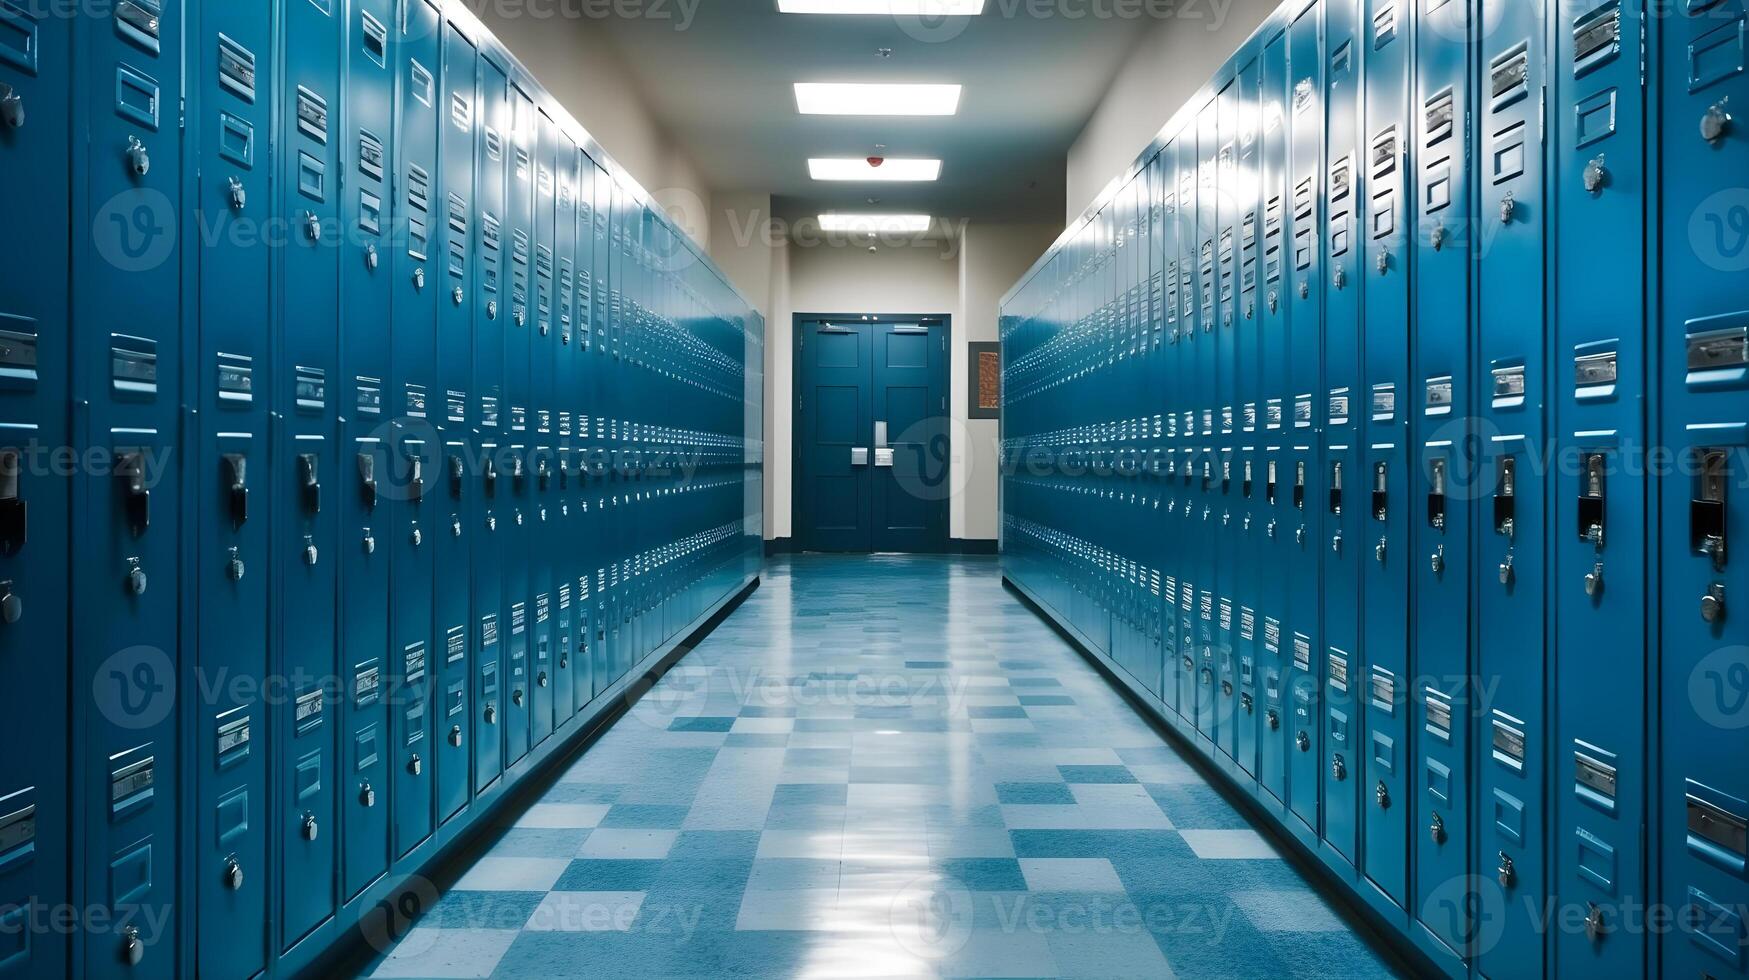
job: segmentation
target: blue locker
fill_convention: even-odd
[[[1360,704],[1353,687],[1369,685],[1360,651],[1361,555],[1369,550],[1361,517],[1367,514],[1368,481],[1360,472],[1368,397],[1363,389],[1360,308],[1364,186],[1359,113],[1361,47],[1370,36],[1361,34],[1356,0],[1325,0],[1327,178],[1325,189],[1327,265],[1324,332],[1326,402],[1324,463],[1326,540],[1322,567],[1326,761],[1323,837],[1331,859],[1350,864],[1357,860],[1358,811],[1370,739],[1361,729]]]
[[[1260,129],[1261,147],[1256,309],[1259,326],[1257,399],[1261,416],[1255,487],[1256,515],[1253,531],[1261,537],[1254,592],[1258,606],[1256,679],[1259,726],[1259,784],[1268,794],[1264,801],[1279,810],[1288,798],[1286,776],[1288,760],[1288,639],[1282,626],[1287,620],[1295,515],[1292,508],[1290,408],[1293,402],[1291,341],[1287,304],[1291,250],[1289,211],[1291,207],[1289,172],[1291,86],[1287,25],[1272,27],[1264,48],[1260,82]]]
[[[474,385],[478,400],[477,445],[482,491],[474,507],[481,536],[472,551],[474,615],[477,619],[475,714],[480,723],[474,739],[474,789],[478,793],[496,781],[503,769],[508,698],[507,605],[501,565],[512,535],[514,509],[509,472],[508,421],[503,410],[505,363],[504,322],[510,317],[507,307],[505,222],[511,130],[507,75],[491,58],[480,57],[479,124],[476,187],[478,289],[472,338]]]
[[[596,166],[586,154],[578,159],[577,209],[577,242],[575,284],[574,390],[571,397],[574,410],[573,432],[575,487],[571,494],[574,508],[575,605],[576,640],[574,646],[575,665],[573,671],[575,703],[580,709],[592,702],[597,689],[595,674],[595,574],[597,556],[594,549],[595,506],[594,483],[595,445],[593,435],[595,397],[592,386],[597,360],[595,347],[596,189]]]
[[[1223,460],[1215,430],[1220,398],[1219,272],[1217,256],[1218,221],[1219,102],[1212,99],[1197,115],[1196,183],[1197,315],[1198,319],[1196,389],[1199,524],[1195,536],[1197,640],[1195,727],[1202,745],[1212,754],[1217,731],[1217,648],[1219,641],[1215,625],[1215,609],[1218,599],[1221,501],[1220,471]]]
[[[73,235],[71,283],[72,445],[107,461],[107,472],[86,467],[72,480],[72,555],[79,556],[71,588],[72,692],[94,691],[96,699],[73,696],[73,784],[74,903],[127,925],[84,933],[74,958],[90,975],[175,975],[174,921],[155,929],[146,914],[177,903],[178,852],[183,825],[178,816],[178,700],[184,693],[179,627],[178,570],[184,554],[182,481],[199,476],[177,460],[184,351],[181,342],[178,219],[184,188],[179,127],[183,7],[151,3],[66,21],[63,28],[40,22],[22,28],[33,39],[27,47],[5,46],[9,77],[17,77],[21,50],[35,53],[36,70],[52,79],[67,51],[64,30],[72,29],[72,64],[81,65],[72,92],[73,229],[108,229],[111,233]],[[26,107],[25,125],[56,129],[56,98],[40,85],[42,108]],[[53,348],[39,348],[39,371],[47,368]],[[8,145],[30,130],[8,124]],[[27,24],[7,6],[8,28]],[[50,854],[54,833],[43,831],[43,854]],[[40,809],[39,829],[58,820]],[[201,737],[212,736],[201,717]]]
[[[1495,25],[1479,46],[1483,90],[1474,116],[1480,165],[1477,238],[1479,367],[1489,373],[1479,378],[1478,417],[1484,440],[1485,523],[1479,536],[1478,675],[1497,685],[1478,738],[1489,754],[1481,759],[1476,788],[1481,837],[1477,842],[1476,873],[1486,878],[1476,916],[1501,932],[1499,941],[1477,952],[1480,969],[1492,973],[1542,962],[1543,936],[1528,910],[1541,907],[1545,881],[1544,844],[1545,673],[1544,642],[1545,485],[1538,462],[1546,440],[1543,415],[1545,374],[1543,202],[1541,95],[1544,84],[1545,4],[1515,2],[1481,10],[1482,23]]]
[[[578,210],[577,205],[579,152],[572,138],[561,130],[557,135],[554,159],[556,187],[555,240],[555,279],[553,287],[553,378],[551,399],[556,424],[551,497],[555,521],[553,571],[554,628],[553,633],[553,706],[555,728],[562,728],[582,705],[576,699],[576,653],[578,646],[575,582],[582,560],[578,552],[577,534],[582,515],[578,505],[574,424],[581,403],[576,376],[578,360],[576,258]]]
[[[1743,909],[1749,898],[1744,826],[1749,825],[1749,775],[1741,761],[1749,754],[1749,688],[1741,616],[1733,620],[1729,605],[1749,592],[1748,563],[1732,554],[1732,543],[1745,541],[1744,462],[1749,439],[1743,409],[1749,372],[1749,295],[1744,274],[1749,265],[1749,204],[1742,187],[1749,157],[1749,133],[1735,116],[1749,101],[1749,20],[1743,0],[1688,0],[1655,19],[1659,58],[1661,248],[1662,440],[1681,464],[1660,476],[1661,711],[1656,833],[1662,901],[1676,911],[1677,931],[1664,937],[1658,954],[1663,975],[1743,978],[1749,970]],[[1618,152],[1610,152],[1607,163],[1614,182]]]
[[[474,542],[491,543],[483,493],[487,463],[475,425],[483,422],[474,367],[473,324],[484,268],[473,261],[480,250],[474,236],[486,223],[476,207],[482,199],[475,185],[476,157],[488,123],[478,87],[478,57],[474,42],[451,22],[444,22],[442,37],[437,179],[433,246],[441,262],[428,276],[437,280],[436,391],[440,403],[441,470],[431,504],[439,521],[434,540],[432,599],[434,656],[433,715],[437,735],[435,777],[436,816],[440,825],[462,811],[470,796],[473,753],[480,742],[474,723],[475,673],[485,622],[476,633],[473,602]],[[410,140],[402,148],[411,155]]]
[[[1216,437],[1213,443],[1216,451],[1213,536],[1210,542],[1217,617],[1214,717],[1211,733],[1225,765],[1234,762],[1238,711],[1237,640],[1239,608],[1235,599],[1245,562],[1239,549],[1240,493],[1238,413],[1240,351],[1237,283],[1239,222],[1243,206],[1238,199],[1238,164],[1240,75],[1255,63],[1246,51],[1230,64],[1231,78],[1223,74],[1217,85],[1216,136],[1213,180],[1208,201],[1215,217],[1215,302],[1203,315],[1214,327]]]
[[[532,495],[529,522],[528,551],[534,609],[531,626],[531,744],[537,745],[553,732],[557,652],[554,566],[557,555],[549,543],[558,537],[558,509],[556,505],[554,379],[559,346],[555,323],[557,179],[557,133],[549,116],[541,110],[534,116],[534,242],[532,262],[530,385]]]
[[[1368,281],[1363,291],[1363,382],[1368,403],[1364,424],[1356,426],[1362,443],[1366,497],[1354,504],[1365,507],[1362,608],[1365,691],[1366,745],[1355,747],[1356,762],[1362,762],[1364,874],[1396,906],[1406,906],[1409,796],[1406,771],[1411,763],[1407,712],[1408,688],[1413,675],[1409,654],[1410,563],[1416,551],[1408,507],[1410,418],[1408,403],[1411,323],[1409,284],[1412,273],[1411,224],[1415,211],[1409,196],[1409,94],[1411,90],[1414,24],[1406,0],[1365,0],[1359,40],[1365,45],[1364,101],[1365,191],[1360,210],[1361,268]]]
[[[1471,269],[1473,161],[1462,123],[1472,112],[1470,37],[1472,1],[1419,0],[1415,98],[1417,155],[1412,169],[1418,213],[1412,268],[1416,344],[1409,396],[1421,394],[1419,430],[1412,435],[1418,453],[1408,505],[1421,540],[1408,557],[1414,575],[1412,640],[1416,658],[1410,709],[1416,749],[1410,838],[1414,846],[1415,916],[1437,944],[1424,943],[1449,970],[1460,966],[1453,957],[1468,957],[1477,927],[1471,916],[1473,887],[1448,884],[1470,880],[1472,732],[1477,703],[1471,678],[1472,550],[1476,498],[1484,485],[1475,442]]]
[[[67,905],[71,828],[67,718],[68,684],[67,666],[70,533],[69,479],[53,476],[40,464],[39,448],[71,445],[67,411],[71,348],[67,329],[70,192],[66,148],[71,144],[72,32],[70,19],[34,15],[9,3],[0,6],[0,30],[26,39],[22,47],[0,46],[0,182],[31,191],[7,216],[13,237],[32,246],[10,250],[8,272],[0,284],[0,343],[6,350],[6,383],[0,387],[0,661],[9,665],[8,689],[0,706],[0,736],[7,745],[32,747],[9,757],[7,774],[0,782],[0,970],[47,976],[69,972],[67,940],[25,928],[32,906],[55,908]]]
[[[1156,393],[1142,416],[1147,506],[1139,521],[1144,530],[1140,550],[1153,567],[1150,584],[1153,593],[1145,598],[1149,629],[1143,680],[1151,693],[1176,712],[1176,686],[1166,679],[1175,676],[1172,666],[1177,647],[1175,580],[1169,558],[1166,533],[1175,499],[1175,449],[1169,445],[1167,421],[1176,405],[1175,349],[1176,301],[1166,285],[1167,270],[1176,257],[1176,234],[1168,201],[1172,192],[1168,169],[1173,154],[1169,148],[1150,157],[1144,172],[1145,188],[1143,204],[1147,226],[1145,282],[1147,312],[1145,324],[1144,360],[1135,382],[1144,390]],[[1155,410],[1151,417],[1145,413],[1149,407]]]
[[[1324,201],[1319,191],[1323,172],[1325,71],[1321,6],[1312,2],[1300,9],[1289,29],[1289,60],[1292,94],[1288,115],[1291,143],[1288,159],[1289,207],[1287,302],[1291,350],[1289,380],[1292,401],[1286,406],[1289,454],[1284,478],[1291,510],[1287,606],[1284,635],[1288,659],[1288,723],[1292,743],[1288,766],[1288,799],[1295,831],[1303,840],[1317,841],[1322,828],[1323,747],[1321,554],[1324,550],[1321,519],[1324,511],[1322,442],[1314,407],[1324,393],[1323,364]]]
[[[1553,939],[1554,974],[1565,976],[1628,975],[1646,972],[1647,937],[1626,915],[1648,900],[1642,829],[1647,821],[1648,604],[1648,483],[1626,457],[1646,445],[1647,357],[1644,318],[1633,313],[1646,310],[1646,112],[1635,43],[1644,28],[1644,5],[1636,0],[1561,5],[1553,30],[1551,206],[1559,219],[1551,224],[1554,389],[1553,424],[1562,459],[1573,459],[1551,483],[1553,553],[1549,589],[1556,625],[1551,653],[1557,702],[1551,739],[1552,890],[1585,922],[1585,929],[1557,931]]]
[[[392,317],[389,393],[400,398],[401,411],[390,425],[399,513],[390,535],[392,597],[389,651],[398,658],[399,699],[392,709],[395,773],[391,788],[393,855],[403,858],[432,833],[436,753],[434,727],[444,678],[439,665],[446,652],[434,636],[434,555],[449,530],[444,508],[449,491],[443,473],[444,390],[437,384],[435,346],[440,286],[433,258],[441,255],[442,198],[437,181],[441,103],[439,86],[441,11],[429,0],[405,0],[399,10],[393,63],[396,76],[393,165],[398,178],[393,193],[390,278]]]
[[[598,164],[593,169],[594,219],[592,341],[594,356],[589,368],[592,416],[589,427],[590,515],[587,532],[588,551],[594,564],[592,660],[593,695],[600,695],[618,679],[614,672],[610,622],[614,614],[608,585],[611,542],[609,500],[613,465],[609,414],[617,380],[612,373],[609,328],[612,306],[613,224],[614,220],[611,178]]]
[[[345,218],[358,216],[346,168],[361,156],[341,97],[342,53],[353,42],[344,10],[310,4],[287,4],[280,39],[285,75],[280,107],[280,216],[287,226],[287,243],[280,249],[281,301],[274,353],[275,455],[271,493],[277,612],[272,670],[288,679],[290,700],[275,707],[272,736],[276,806],[245,825],[256,835],[269,823],[279,852],[299,874],[278,876],[281,948],[289,949],[335,910],[336,856],[351,849],[336,844],[354,833],[355,816],[383,786],[374,748],[386,737],[378,724],[351,725],[354,716],[384,697],[386,578],[376,585],[365,622],[344,624],[372,637],[336,635],[342,609],[336,599],[338,577],[348,557],[339,537],[342,516],[350,523],[348,544],[357,547],[364,468],[358,456],[378,457],[375,444],[355,444],[341,422],[353,417],[362,388],[342,372],[340,331],[354,332],[352,278],[342,302],[340,258],[359,261]],[[269,905],[267,874],[249,876],[241,889],[212,867],[200,893],[203,972],[238,976],[260,969],[263,960],[237,939],[262,930]],[[322,679],[338,677],[346,693],[335,722],[327,722]],[[367,312],[371,332],[385,333],[386,309]],[[222,749],[228,720],[215,717]],[[233,804],[223,798],[213,805],[224,815]]]
[[[396,468],[393,421],[421,408],[390,387],[392,269],[382,262],[391,247],[392,211],[394,87],[398,54],[390,44],[395,15],[388,0],[351,0],[344,51],[345,95],[339,138],[342,167],[340,222],[342,471],[334,474],[339,513],[340,662],[354,677],[354,691],[344,710],[343,755],[352,791],[343,801],[342,886],[348,901],[387,871],[390,859],[391,785],[403,754],[395,738],[407,694],[406,653],[422,657],[420,641],[390,646],[390,539],[406,501]],[[291,926],[293,910],[303,906],[311,917],[321,908],[297,876],[285,876],[288,940],[302,934]]]
[[[1180,718],[1181,654],[1185,640],[1180,621],[1180,582],[1184,567],[1182,549],[1172,544],[1183,526],[1181,510],[1189,501],[1181,473],[1179,416],[1185,401],[1183,354],[1188,348],[1181,335],[1180,252],[1180,208],[1178,192],[1179,149],[1183,136],[1173,134],[1151,164],[1157,202],[1157,232],[1154,249],[1158,256],[1157,334],[1160,349],[1150,380],[1151,389],[1159,392],[1159,407],[1165,410],[1156,420],[1159,450],[1158,477],[1161,504],[1154,526],[1155,542],[1153,550],[1162,566],[1162,634],[1160,644],[1160,693],[1168,721],[1177,726]],[[1012,540],[1004,534],[1004,548]]]
[[[1201,575],[1199,541],[1203,526],[1204,492],[1203,455],[1199,450],[1202,364],[1201,349],[1208,343],[1201,338],[1198,312],[1201,277],[1199,250],[1200,234],[1197,215],[1199,123],[1192,121],[1176,137],[1177,233],[1179,281],[1178,373],[1181,410],[1178,421],[1180,517],[1173,531],[1181,543],[1176,550],[1179,565],[1178,606],[1180,645],[1176,661],[1178,716],[1186,736],[1196,730],[1200,695],[1201,636],[1196,620],[1198,582],[1206,580]]]
[[[501,678],[504,689],[504,763],[507,768],[521,759],[529,748],[531,710],[533,619],[536,612],[529,565],[533,528],[533,427],[530,372],[532,314],[534,172],[538,133],[534,107],[520,80],[512,79],[509,90],[507,147],[508,171],[504,234],[508,322],[503,325],[503,393],[507,427],[501,453],[509,491],[500,552],[505,632]]]
[[[1265,494],[1262,419],[1259,405],[1263,366],[1259,282],[1261,258],[1262,75],[1261,48],[1254,46],[1242,55],[1234,96],[1234,162],[1230,173],[1233,193],[1223,195],[1224,206],[1231,208],[1236,225],[1235,292],[1228,316],[1233,323],[1234,388],[1229,400],[1235,404],[1234,466],[1229,493],[1234,509],[1228,535],[1235,568],[1232,590],[1236,607],[1233,633],[1236,698],[1231,712],[1234,756],[1242,772],[1254,778],[1258,772],[1258,743],[1262,712],[1258,706],[1263,597],[1260,591]]]
[[[248,9],[212,3],[200,6],[199,76],[196,86],[200,210],[213,227],[195,256],[199,282],[196,309],[199,450],[195,453],[196,485],[198,628],[193,643],[202,677],[242,678],[244,684],[213,685],[212,702],[202,701],[200,725],[221,724],[236,734],[264,722],[265,705],[255,694],[268,675],[273,455],[268,442],[277,370],[269,351],[270,289],[274,250],[255,233],[275,208],[273,192],[276,186],[271,86],[276,62],[271,8]],[[264,822],[270,761],[263,747],[230,752],[224,733],[202,732],[195,772],[199,799],[198,842],[221,852],[201,855],[202,866],[218,870],[232,852],[260,890],[269,870]],[[240,830],[226,827],[227,810],[216,802],[234,797],[260,808],[253,825]],[[317,726],[323,721],[320,692],[308,701]],[[258,908],[264,889],[247,898],[243,909]],[[286,855],[302,859],[301,849],[288,842]],[[220,844],[229,828],[236,844]]]

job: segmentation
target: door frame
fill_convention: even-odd
[[[953,317],[950,313],[903,314],[881,313],[825,313],[797,312],[792,314],[791,347],[793,401],[788,407],[791,417],[791,466],[790,473],[792,540],[797,553],[806,551],[810,542],[802,486],[803,466],[803,429],[798,419],[804,394],[801,382],[803,375],[802,344],[805,324],[820,321],[860,321],[864,319],[881,322],[914,322],[933,326],[939,324],[946,333],[948,353],[942,364],[941,386],[948,399],[947,417],[952,422],[952,357],[954,349]],[[936,549],[909,553],[940,554],[952,552],[951,495],[940,500],[942,536]],[[947,427],[950,465],[955,450],[953,428],[950,423]]]

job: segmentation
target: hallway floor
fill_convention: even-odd
[[[407,937],[372,964],[376,977],[1213,977],[1385,977],[1392,970],[1275,850],[1068,645],[1002,586],[992,558],[807,557],[769,562],[762,586],[589,750],[459,881]]]

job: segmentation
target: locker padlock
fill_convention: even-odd
[[[123,941],[120,954],[123,963],[131,967],[139,964],[143,959],[145,947],[142,941],[137,927],[130,925],[123,930]]]
[[[1302,300],[1309,298],[1310,290],[1309,280],[1302,280],[1299,285],[1299,295]]]
[[[1344,781],[1346,777],[1346,766],[1345,761],[1341,755],[1337,754],[1332,757],[1332,764],[1331,768],[1332,776],[1336,781]]]
[[[1447,841],[1447,834],[1443,819],[1439,814],[1434,813],[1429,829],[1429,834],[1432,841],[1436,846],[1441,846]]]
[[[413,276],[413,280],[416,290],[422,291],[425,285],[425,270],[421,267],[415,269]]]
[[[1388,250],[1381,250],[1378,254],[1376,263],[1378,272],[1381,276],[1388,274],[1391,260]]]
[[[362,543],[363,550],[366,555],[374,554],[376,543],[374,536],[367,528],[363,534]]]
[[[240,582],[244,577],[246,571],[245,564],[241,558],[237,547],[230,547],[229,552],[229,558],[227,564],[227,575],[234,582]]]
[[[543,671],[537,675],[537,685],[543,688],[548,687],[548,675]]]
[[[514,311],[514,322],[517,327],[522,327],[526,326],[526,312],[522,307],[517,307]]]
[[[538,511],[539,520],[544,524],[548,519],[548,510],[543,506]]]
[[[371,808],[375,806],[376,800],[376,794],[374,788],[367,782],[360,784],[359,803],[366,808]]]
[[[495,515],[489,514],[487,518],[486,524],[488,532],[495,532],[497,527],[497,523]]]
[[[148,577],[140,566],[138,558],[130,558],[126,560],[130,567],[125,578],[125,585],[129,593],[137,597],[145,594],[148,586]]]
[[[149,172],[151,163],[149,153],[144,145],[137,136],[131,135],[127,139],[127,144],[125,152],[130,171],[137,178],[146,176]]]
[[[228,178],[228,195],[229,205],[234,212],[240,213],[244,211],[247,197],[245,187],[239,178],[233,176]]]
[[[1304,731],[1296,732],[1295,742],[1297,749],[1303,753],[1309,751],[1310,745],[1309,735]]]
[[[1721,101],[1710,106],[1703,116],[1700,125],[1700,132],[1704,140],[1710,143],[1717,143],[1730,133],[1733,120],[1725,102]]]
[[[367,270],[374,271],[378,268],[380,261],[377,246],[373,243],[369,243],[366,248],[365,255],[365,263]]]
[[[1228,510],[1223,512],[1221,523],[1223,527],[1229,526],[1231,521],[1231,514]]]
[[[1305,542],[1306,530],[1303,525],[1296,529],[1296,544],[1303,546]]]
[[[1516,874],[1514,861],[1502,850],[1499,854],[1499,864],[1497,870],[1497,880],[1503,889],[1512,889],[1516,882]]]
[[[19,466],[19,453],[15,451],[0,452],[0,548],[9,553],[18,553],[28,541],[28,505],[20,493]]]
[[[306,212],[304,224],[306,236],[312,243],[320,240],[322,232],[320,218],[314,211]]]
[[[514,519],[517,526],[520,527],[524,525],[525,520],[523,512],[519,509],[517,509],[514,515]]]
[[[369,452],[356,453],[356,464],[359,475],[361,496],[366,509],[373,510],[377,507],[379,489],[375,471],[375,456]]]
[[[1249,320],[1254,318],[1255,314],[1255,301],[1248,301],[1246,309],[1246,319]]]
[[[9,129],[20,129],[24,125],[25,115],[22,96],[8,84],[0,82],[0,119]]]
[[[1254,715],[1254,699],[1252,695],[1248,693],[1241,693],[1241,705],[1248,716]],[[1230,694],[1230,685],[1227,686]]]
[[[453,288],[452,293],[452,301],[454,305],[459,306],[463,303],[464,295],[462,288],[458,286]]]
[[[463,491],[464,483],[465,468],[461,457],[452,455],[448,458],[452,495],[459,497]]]
[[[412,527],[410,534],[410,540],[413,547],[417,548],[422,546],[423,540],[422,529],[416,525]]]
[[[1277,291],[1271,290],[1268,296],[1268,304],[1271,313],[1277,312],[1279,308],[1279,295]]]
[[[1503,224],[1511,224],[1514,220],[1517,208],[1515,196],[1510,190],[1503,198],[1499,207],[1500,218]]]
[[[422,759],[418,754],[413,754],[409,760],[408,765],[408,769],[411,775],[416,776],[422,775],[423,768]]]
[[[1271,519],[1266,526],[1266,536],[1272,540],[1276,537],[1277,525],[1277,520]]]
[[[1433,249],[1437,252],[1442,251],[1447,237],[1447,232],[1442,223],[1433,228],[1431,241]]]
[[[462,533],[462,524],[459,518],[452,516],[451,528],[452,530],[452,537],[460,537]]]
[[[1583,173],[1583,186],[1587,192],[1596,194],[1603,188],[1607,175],[1604,156],[1600,154],[1588,163]]]
[[[1231,682],[1227,680],[1223,680],[1221,683],[1221,690],[1222,696],[1230,698],[1233,693],[1233,686]]]
[[[319,825],[316,816],[312,813],[305,813],[302,823],[302,835],[306,841],[315,841],[319,835]]]
[[[1606,931],[1606,926],[1602,909],[1594,903],[1589,903],[1589,911],[1585,920],[1585,928],[1588,939],[1595,944],[1600,943]]]
[[[299,482],[306,511],[311,514],[318,514],[321,509],[321,497],[318,464],[318,457],[314,454],[300,454],[298,458]]]
[[[1435,575],[1442,575],[1445,565],[1444,549],[1443,545],[1439,545],[1431,556],[1430,563],[1432,571]]]
[[[1341,530],[1334,533],[1332,540],[1332,548],[1333,552],[1339,555],[1342,549],[1343,536]]]
[[[1717,624],[1725,619],[1725,587],[1721,582],[1711,585],[1701,601],[1701,614],[1704,621],[1710,624]]]
[[[1600,596],[1604,587],[1604,568],[1602,562],[1597,562],[1593,570],[1584,576],[1584,586],[1586,594],[1594,598]]]
[[[222,454],[221,461],[222,476],[227,490],[232,521],[239,526],[247,522],[248,514],[249,490],[247,484],[247,460],[244,455],[235,453]]]
[[[1378,808],[1383,809],[1389,809],[1391,803],[1391,799],[1387,785],[1381,780],[1377,785],[1375,791],[1375,802]]]
[[[543,458],[537,462],[537,481],[540,490],[544,491],[548,489],[550,484],[550,474],[547,460]]]
[[[1498,576],[1501,586],[1511,586],[1515,575],[1513,556],[1509,553],[1498,566]]]
[[[1182,657],[1182,665],[1184,670],[1188,673],[1194,671],[1194,662],[1192,658],[1188,656]]]
[[[496,301],[488,301],[486,308],[486,314],[488,319],[495,319],[497,312],[497,305]]]
[[[498,475],[495,462],[490,456],[482,460],[482,476],[489,496],[495,492]],[[459,466],[459,459],[453,464]]]
[[[1280,727],[1280,723],[1279,712],[1273,708],[1266,711],[1266,723],[1270,731],[1277,731]]]
[[[417,455],[409,456],[409,473],[407,482],[409,502],[417,504],[422,502],[425,488],[425,482],[423,476],[423,459]]]
[[[1339,266],[1335,271],[1333,277],[1334,284],[1338,290],[1345,289],[1347,279],[1345,268]]]
[[[317,548],[307,535],[302,553],[303,559],[306,565],[310,566],[314,566],[318,563],[319,557],[319,553]]]
[[[244,882],[243,870],[238,860],[234,857],[228,857],[225,861],[223,880],[226,886],[233,890],[239,890]]]
[[[523,703],[524,699],[524,693],[519,689],[513,690],[512,697],[513,704],[520,707]]]
[[[10,625],[19,621],[22,616],[22,601],[13,589],[11,581],[0,582],[0,622]]]
[[[1378,563],[1382,564],[1386,562],[1387,546],[1386,538],[1381,537],[1375,548],[1375,558]]]
[[[452,726],[448,738],[450,744],[454,747],[458,748],[462,746],[463,742],[463,734],[462,729],[458,726]]]

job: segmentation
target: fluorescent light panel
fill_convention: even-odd
[[[870,165],[867,160],[858,158],[810,158],[808,162],[811,177],[815,180],[828,181],[901,182],[932,181],[939,179],[941,160],[935,159],[887,158],[879,168]]]
[[[912,234],[926,232],[930,227],[932,219],[927,215],[899,214],[850,214],[829,213],[818,215],[821,230],[828,232],[842,232],[872,234]]]
[[[957,84],[798,83],[794,87],[798,110],[803,114],[877,116],[950,116],[957,113],[963,87]]]
[[[780,13],[804,14],[872,15],[928,17],[973,16],[981,14],[986,0],[777,0]]]

